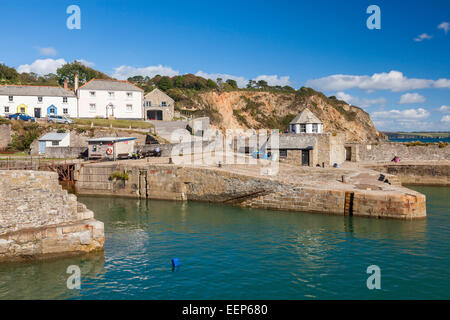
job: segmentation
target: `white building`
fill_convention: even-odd
[[[290,123],[290,133],[323,133],[323,124],[310,110],[306,108],[293,119]]]
[[[61,87],[43,86],[11,85],[0,86],[0,116],[7,116],[8,114],[21,113],[19,112],[25,113],[36,118],[40,118],[45,117],[50,114],[64,115],[70,117],[77,117],[77,99],[75,94]]]
[[[126,81],[116,80],[107,80],[93,79],[82,86],[77,90],[78,104],[78,118],[92,118],[99,117],[104,118],[127,119],[137,119],[141,120],[144,118],[143,109],[143,90],[132,84]]]
[[[45,154],[45,152],[46,148],[57,147],[69,147],[70,145],[70,133],[68,132],[66,133],[62,133],[50,132],[38,139],[39,141],[39,154]]]

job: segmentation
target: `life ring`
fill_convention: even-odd
[[[113,152],[113,148],[112,147],[108,147],[106,150],[106,154],[109,155],[111,155]]]

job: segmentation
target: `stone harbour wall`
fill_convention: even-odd
[[[348,190],[342,189],[305,187],[273,180],[237,174],[218,169],[161,165],[131,166],[112,164],[99,164],[83,166],[79,171],[77,176],[76,188],[78,193],[90,195],[95,194],[112,195],[141,198],[173,200],[193,200],[215,202],[254,208],[260,208],[306,212],[316,212],[343,215],[367,216],[381,218],[413,219],[426,217],[425,196],[417,192],[397,186],[395,191],[390,192],[374,190],[355,190],[348,184]],[[110,173],[115,172],[128,172],[128,180],[109,180]],[[346,210],[346,203],[351,196],[352,211]]]
[[[11,140],[11,128],[9,124],[0,124],[0,151],[6,150]]]
[[[102,249],[104,240],[104,228],[103,223],[94,219],[94,214],[82,204],[77,202],[76,196],[62,189],[58,182],[58,175],[54,172],[26,171],[0,171],[0,198],[2,202],[0,209],[0,261],[9,260],[17,260],[76,254]]]
[[[359,153],[359,161],[391,161],[395,155],[399,157],[400,161],[435,161],[450,160],[450,144],[440,149],[438,145],[416,146],[408,146],[404,143],[396,142],[383,142],[376,144],[361,144],[358,149]]]

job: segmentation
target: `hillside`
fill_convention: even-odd
[[[344,132],[348,141],[372,141],[385,139],[384,135],[377,131],[367,113],[361,109],[334,98],[328,98],[324,95],[309,88],[302,88],[291,93],[270,92],[247,90],[240,90],[221,92],[216,90],[199,93],[190,97],[186,95],[177,99],[176,108],[184,114],[189,114],[209,116],[213,125],[219,129],[245,129],[249,128],[256,129],[270,128],[284,131],[289,128],[289,122],[303,109],[308,108],[323,121],[325,132]]]

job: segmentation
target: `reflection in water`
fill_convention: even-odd
[[[71,258],[47,262],[0,265],[0,298],[119,299],[326,299],[334,298],[365,299],[450,298],[448,290],[450,283],[448,270],[450,246],[448,239],[450,220],[448,206],[449,188],[425,188],[415,188],[427,195],[429,216],[426,220],[414,221],[384,220],[250,209],[198,202],[179,202],[93,197],[78,198],[95,212],[96,218],[105,222],[105,253],[87,257]],[[66,289],[66,269],[71,264],[81,265],[82,269],[82,287],[80,291]],[[380,266],[382,274],[382,291],[369,291],[366,286],[366,268],[373,264]],[[171,259],[177,257],[182,264],[173,273]]]

